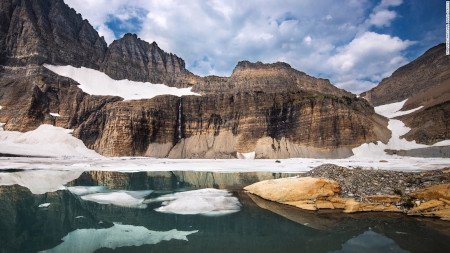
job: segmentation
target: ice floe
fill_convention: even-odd
[[[213,216],[224,215],[234,213],[239,211],[241,206],[239,200],[226,190],[206,188],[204,189],[180,192],[165,195],[146,201],[149,202],[162,202],[162,206],[154,210],[156,211],[166,213],[189,215],[201,214],[202,215]]]
[[[100,229],[78,229],[71,232],[62,239],[62,243],[51,249],[40,251],[50,253],[54,252],[75,253],[81,252],[86,253],[90,253],[102,248],[115,249],[119,247],[125,247],[147,245],[156,244],[162,241],[179,240],[189,241],[186,237],[199,231],[198,230],[188,231],[180,231],[175,229],[167,231],[153,231],[141,226],[124,225],[116,223],[112,227]]]
[[[72,79],[80,84],[78,87],[90,95],[111,96],[118,96],[123,98],[126,100],[149,99],[159,95],[172,95],[182,97],[180,96],[193,95],[200,95],[191,91],[191,88],[180,88],[172,87],[162,84],[154,84],[147,82],[140,82],[125,80],[114,80],[104,73],[96,70],[83,67],[79,68],[71,66],[56,66],[45,64],[44,67],[61,76],[67,77]]]
[[[37,207],[42,208],[46,208],[50,206],[52,204],[50,203],[45,203],[41,204]]]
[[[104,192],[108,191],[107,190],[107,188],[103,186],[70,186],[72,187],[67,187],[67,191],[68,190],[72,193],[77,195],[80,196],[97,193]]]
[[[146,196],[150,195],[153,191],[152,190],[136,191],[129,191],[119,190],[121,191],[116,191],[96,193],[89,194],[81,196],[82,200],[95,202],[101,204],[109,204],[124,207],[145,209],[148,205],[142,202],[144,202]]]

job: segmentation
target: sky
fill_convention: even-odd
[[[445,41],[445,0],[264,0],[64,0],[67,4],[83,15],[104,38],[108,44],[127,33],[135,33],[141,38],[151,43],[155,41],[163,50],[176,54],[185,60],[187,68],[195,74],[203,76],[208,75],[230,76],[236,64],[240,60],[259,61],[267,63],[282,61],[303,72],[318,77],[330,79],[332,83],[339,87],[355,93],[365,91],[375,86],[384,78],[389,76],[399,67],[413,60],[430,48]]]

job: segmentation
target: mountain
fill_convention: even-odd
[[[414,112],[399,118],[412,130],[403,136],[408,140],[415,140],[420,143],[429,144],[433,144],[440,141],[450,139],[449,119],[450,111],[450,56],[447,56],[445,50],[445,44],[440,44],[428,50],[422,55],[415,60],[401,67],[393,73],[390,77],[383,79],[379,85],[361,95],[374,105],[379,105],[407,100],[402,109],[403,110],[409,110],[420,107],[420,109]]]
[[[74,130],[74,136],[80,139],[89,147],[104,155],[111,156],[146,156],[180,158],[234,158],[240,153],[255,153],[256,158],[321,157],[346,157],[352,154],[351,149],[364,143],[388,139],[390,134],[386,119],[376,114],[368,102],[334,86],[327,80],[313,77],[292,68],[286,63],[263,64],[245,61],[239,62],[230,77],[199,77],[187,71],[183,60],[176,55],[164,52],[156,43],[148,43],[129,33],[108,46],[91,25],[61,0],[5,0],[0,3],[1,24],[0,45],[1,51],[0,66],[0,122],[5,122],[5,130],[26,131],[32,130],[43,124],[49,124]],[[190,88],[201,96],[184,96],[162,95],[151,99],[125,100],[118,96],[90,95],[73,79],[59,75],[46,68],[42,64],[84,67],[103,72],[113,79],[126,79],[134,81],[158,83],[180,88]]]

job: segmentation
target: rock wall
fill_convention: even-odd
[[[227,93],[185,97],[161,96],[150,100],[130,101],[110,103],[91,116],[76,129],[75,136],[81,139],[90,147],[105,155],[114,156],[142,155],[160,157],[183,158],[227,158],[236,157],[236,152],[244,153],[257,151],[257,158],[283,158],[299,156],[310,157],[341,157],[350,155],[350,148],[364,143],[381,139],[386,140],[389,134],[385,129],[384,120],[376,115],[371,107],[362,100],[319,95],[307,92],[285,93]]]

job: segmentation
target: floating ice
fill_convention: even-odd
[[[50,203],[45,203],[41,204],[37,207],[42,208],[46,208],[50,206],[52,204]]]
[[[107,191],[106,187],[102,186],[74,186],[72,187],[67,187],[67,191],[68,189],[70,192],[79,196],[96,193],[105,192]]]
[[[84,253],[90,253],[102,248],[117,249],[115,248],[122,247],[139,246],[143,245],[156,244],[162,241],[179,240],[189,241],[188,240],[187,236],[198,232],[198,230],[188,231],[179,231],[175,229],[168,231],[153,231],[141,226],[125,225],[114,223],[113,227],[101,229],[78,229],[71,232],[62,239],[63,242],[54,248],[42,251],[50,253],[54,252],[75,253],[83,252]]]
[[[101,204],[110,204],[118,206],[145,209],[147,206],[147,204],[143,203],[146,196],[147,196],[153,192],[152,190],[138,191],[126,191],[120,190],[122,191],[116,191],[99,193],[95,193],[82,196],[81,197],[82,200],[95,202]]]
[[[182,88],[170,87],[163,84],[154,84],[147,82],[138,82],[126,80],[114,80],[104,73],[96,70],[83,67],[79,68],[71,66],[56,66],[44,64],[44,67],[61,76],[67,77],[72,79],[80,84],[78,87],[90,95],[111,96],[118,96],[123,98],[126,100],[149,99],[159,95],[172,95],[181,97],[187,95],[200,95],[191,91],[191,88]]]
[[[159,212],[187,215],[199,214],[211,216],[228,214],[238,212],[241,205],[236,197],[233,197],[231,193],[225,190],[221,190],[208,188],[204,189],[183,192],[179,192],[171,194],[163,195],[157,198],[146,201],[149,202],[162,202],[162,206],[154,210]]]

